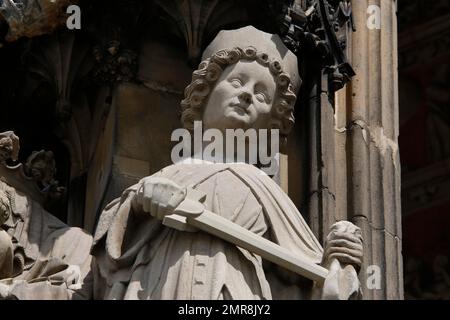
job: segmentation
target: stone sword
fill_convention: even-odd
[[[273,263],[305,277],[318,283],[323,283],[328,275],[327,269],[310,261],[308,257],[294,255],[288,250],[218,215],[204,208],[200,201],[205,198],[205,193],[188,187],[186,197],[174,211],[174,213],[166,216],[163,220],[163,224],[169,227],[182,231],[193,231],[197,228],[208,233],[256,254]],[[203,209],[202,213],[199,214],[199,206]]]

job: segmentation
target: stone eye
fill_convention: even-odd
[[[233,87],[238,88],[242,86],[242,82],[238,79],[232,79],[230,82]]]
[[[266,101],[266,97],[265,94],[260,92],[261,93],[258,93],[255,95],[256,99],[260,102],[264,102]]]

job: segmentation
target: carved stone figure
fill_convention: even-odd
[[[89,253],[92,243],[92,237],[80,229],[69,227],[43,209],[42,202],[46,197],[45,193],[52,192],[49,188],[49,182],[54,183],[53,174],[55,170],[50,164],[54,163],[52,154],[41,152],[30,157],[28,163],[28,170],[24,170],[21,164],[14,166],[0,165],[0,299],[82,299],[91,297],[91,290],[89,277],[91,258]],[[19,139],[11,132],[0,134],[0,140],[10,147],[4,154],[4,159],[17,158],[19,143]],[[40,159],[39,154],[45,157]],[[25,173],[29,171],[30,177]]]
[[[362,239],[360,229],[348,222],[339,222],[331,229],[324,251],[293,203],[275,182],[257,167],[246,163],[214,163],[203,161],[191,161],[189,159],[165,168],[124,191],[121,197],[111,202],[104,210],[99,220],[94,240],[93,255],[94,299],[306,299],[310,298],[345,299],[358,297],[360,290],[357,274],[362,258]],[[192,82],[185,90],[185,98],[182,102],[182,120],[185,128],[192,129],[194,121],[202,121],[205,129],[219,129],[222,133],[227,129],[279,129],[281,136],[285,140],[294,123],[293,110],[300,82],[296,56],[285,47],[278,36],[265,33],[250,26],[237,30],[221,32],[205,51],[199,69],[194,71]],[[314,283],[275,264],[269,263],[257,254],[222,239],[209,232],[199,230],[191,226],[185,228],[167,227],[163,221],[174,213],[186,215],[188,222],[190,215],[201,215],[206,209],[257,235],[259,239],[267,239],[277,244],[292,254],[330,269],[324,284]],[[193,206],[183,212],[180,207],[192,188],[200,195]]]
[[[19,140],[17,136],[11,131],[3,133],[0,136],[0,163],[5,163],[6,160],[11,159],[15,161],[17,160],[19,147],[18,149]]]

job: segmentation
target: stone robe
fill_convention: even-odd
[[[260,257],[248,251],[201,231],[193,233],[180,231],[166,227],[158,220],[145,213],[131,210],[131,201],[140,184],[140,182],[125,191],[122,196],[109,204],[101,215],[94,239],[93,256],[94,298],[99,299],[260,299],[285,298],[284,293],[290,298],[308,298],[311,292],[312,282],[308,280],[301,285],[297,281],[300,276],[287,277],[288,271],[264,265]],[[181,186],[189,186],[206,193],[205,208],[231,221],[290,250],[292,254],[305,256],[315,263],[321,263],[322,248],[292,202],[273,180],[255,167],[245,164],[191,164],[181,163],[167,167],[154,175],[170,179]]]
[[[35,300],[52,299],[87,299],[91,297],[92,290],[90,277],[92,236],[78,228],[69,227],[46,211],[40,204],[30,198],[6,185],[13,194],[12,213],[2,227],[10,237],[13,260],[12,278],[0,279],[0,296],[5,295],[5,290],[9,291],[5,299],[31,299]]]

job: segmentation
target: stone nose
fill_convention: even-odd
[[[245,104],[247,106],[251,104],[252,102],[252,97],[251,93],[246,90],[243,90],[239,95],[239,100]]]

